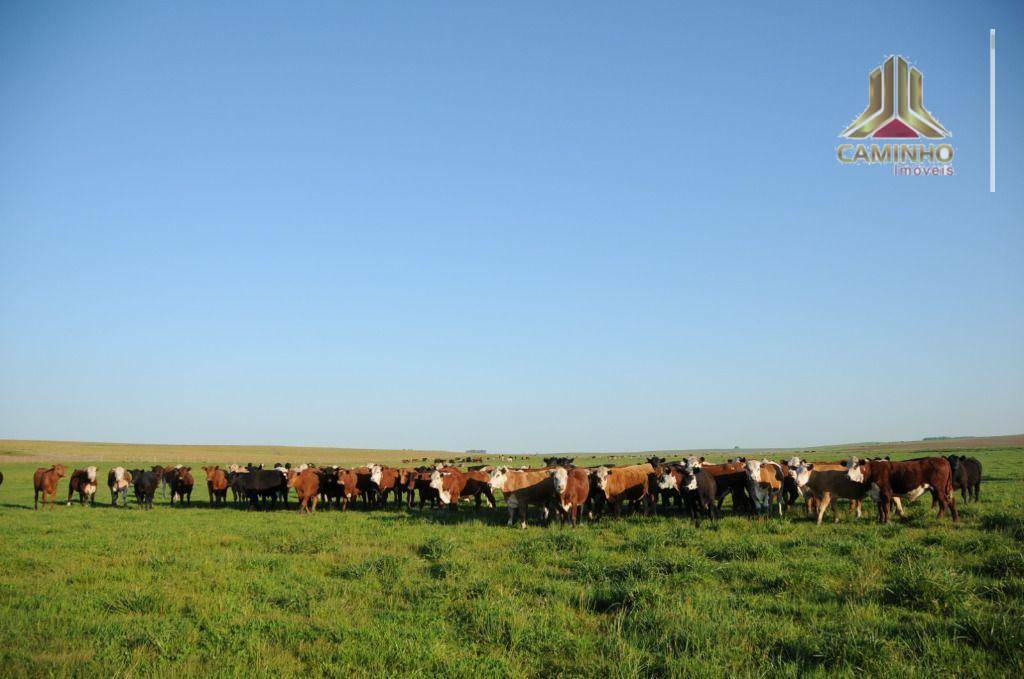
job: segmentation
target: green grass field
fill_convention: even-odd
[[[0,459],[0,633],[0,676],[293,676],[297,675],[418,676],[822,676],[1022,676],[1024,670],[1024,448],[969,451],[985,464],[981,503],[961,508],[961,524],[935,520],[928,494],[909,507],[910,517],[882,527],[874,522],[873,506],[860,522],[844,511],[841,524],[817,527],[798,510],[781,519],[732,517],[696,528],[678,515],[589,522],[575,530],[533,525],[525,530],[505,528],[505,507],[493,512],[349,511],[300,516],[295,511],[266,513],[207,508],[205,483],[198,479],[192,509],[158,505],[152,512],[111,508],[103,482],[94,508],[57,506],[53,511],[32,511],[31,473],[40,463]],[[111,462],[97,462],[103,479]],[[67,498],[64,478],[57,498]]]

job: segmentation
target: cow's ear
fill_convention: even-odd
[[[814,464],[812,463],[810,463],[806,465],[806,469],[810,470],[814,468]]]
[[[701,456],[699,459],[700,462],[704,462],[705,461],[705,457]]]
[[[884,459],[887,461],[891,461],[891,457],[887,455]]]
[[[849,465],[847,460],[844,460],[839,463],[845,468],[848,468]]]

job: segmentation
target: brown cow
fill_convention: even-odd
[[[590,474],[586,469],[557,467],[549,471],[554,481],[556,497],[556,504],[559,514],[560,526],[564,526],[567,516],[573,529],[578,526],[581,507],[585,504],[589,496],[590,484]]]
[[[836,506],[838,498],[851,500],[851,507],[855,512],[858,519],[861,515],[861,506],[863,498],[868,494],[869,484],[857,482],[850,479],[846,468],[840,466],[840,470],[832,469],[819,469],[818,464],[804,462],[794,470],[794,477],[802,492],[808,495],[808,508],[812,506],[811,500],[815,500],[817,519],[817,524],[821,525],[825,512],[831,503],[834,523],[840,522]]]
[[[654,473],[654,467],[649,463],[618,467],[601,466],[594,472],[597,477],[598,487],[612,507],[616,517],[620,517],[622,504],[626,500],[631,500],[635,511],[638,502],[642,503],[645,516],[650,515],[652,504],[650,493],[650,478]]]
[[[163,499],[166,499],[166,489],[170,486],[177,469],[181,468],[182,465],[177,465],[173,466],[160,467],[159,475],[161,486],[161,492]],[[173,499],[173,490],[172,492],[172,501]],[[153,471],[157,471],[155,467]]]
[[[308,468],[301,471],[291,470],[288,474],[288,486],[295,489],[299,502],[299,514],[315,512],[319,497],[319,475],[316,470]],[[308,506],[312,500],[312,507]]]
[[[226,504],[226,497],[229,484],[227,474],[218,466],[204,466],[202,468],[206,475],[209,498],[211,505]]]
[[[349,505],[355,502],[362,492],[359,486],[359,473],[354,469],[349,469],[339,468],[337,472],[338,483],[341,488],[340,506],[342,511],[346,511]]]
[[[180,466],[173,469],[170,480],[171,490],[170,504],[173,505],[176,494],[179,500],[179,504],[184,504],[187,499],[187,504],[191,505],[191,496],[194,486],[194,479],[190,472],[191,468]]]
[[[953,522],[959,521],[953,493],[951,466],[945,457],[929,457],[897,462],[877,459],[871,460],[860,460],[850,457],[847,474],[851,480],[872,485],[868,493],[878,489],[878,516],[881,523],[889,522],[890,507],[895,497],[900,496],[911,502],[929,489],[932,494],[933,500],[939,504],[938,518],[942,518],[948,506]]]
[[[544,509],[544,518],[548,516],[548,504],[556,496],[554,482],[548,471],[522,471],[512,470],[502,465],[492,470],[489,476],[489,483],[492,489],[501,490],[505,498],[509,513],[508,527],[514,524],[517,514],[521,516],[521,529],[526,527],[527,512],[529,504],[540,504]]]
[[[54,505],[59,481],[66,473],[66,468],[62,465],[58,464],[48,468],[38,468],[34,474],[35,508],[39,509],[39,496],[42,492],[44,509],[49,495],[51,510]]]
[[[782,484],[787,472],[780,464],[766,459],[761,460],[748,460],[744,465],[748,480],[748,493],[754,503],[757,510],[767,512],[771,511],[772,505],[777,504],[779,516],[783,512],[782,491]]]
[[[79,492],[80,504],[94,504],[95,494],[98,487],[96,476],[97,470],[96,466],[91,466],[84,469],[78,469],[74,470],[69,478],[69,490],[67,504],[70,507],[72,503],[72,497],[75,492]]]

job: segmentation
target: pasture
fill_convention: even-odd
[[[980,503],[960,506],[961,524],[936,520],[928,494],[908,506],[909,518],[878,526],[870,502],[859,522],[843,508],[841,524],[816,527],[800,506],[782,518],[733,516],[697,527],[677,513],[584,522],[578,530],[543,527],[534,515],[527,530],[507,528],[503,503],[493,511],[331,511],[300,517],[293,498],[290,511],[262,512],[208,508],[198,460],[227,461],[224,457],[197,458],[192,467],[198,473],[192,508],[168,507],[158,494],[155,510],[112,509],[102,480],[96,506],[33,511],[31,475],[40,464],[64,461],[71,469],[96,463],[101,473],[138,455],[47,455],[19,448],[0,455],[0,667],[4,676],[294,676],[298,675],[547,677],[552,676],[882,676],[1021,676],[1024,669],[1024,447],[956,451],[979,458],[985,467]],[[278,455],[296,462],[352,462],[361,452],[348,460]],[[169,451],[146,462],[186,462]],[[230,461],[265,460],[237,449]],[[839,448],[809,458],[839,459]],[[399,461],[395,454],[358,460]],[[58,490],[58,501],[67,497],[67,477]],[[894,460],[921,455],[899,451]]]

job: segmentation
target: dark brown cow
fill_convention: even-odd
[[[436,507],[439,500],[439,496],[436,489],[430,486],[432,473],[427,467],[416,471],[408,477],[406,486],[407,494],[407,507],[412,510],[414,492],[417,492],[419,496],[419,509],[422,510],[425,502],[429,501],[432,508]]]
[[[229,484],[227,474],[218,466],[204,466],[202,468],[206,475],[209,498],[212,505],[226,504],[226,497]]]
[[[69,478],[69,489],[67,501],[67,505],[71,507],[72,501],[72,497],[75,492],[79,493],[80,505],[93,504],[98,487],[97,480],[97,469],[94,465],[83,469],[78,469],[74,470]]]
[[[34,474],[35,508],[39,509],[39,496],[42,492],[44,509],[49,496],[50,505],[52,510],[55,500],[59,481],[66,473],[66,468],[62,465],[58,464],[48,468],[38,468]]]
[[[173,505],[176,494],[179,500],[179,504],[184,504],[187,499],[187,504],[191,505],[191,496],[194,486],[194,479],[190,472],[191,467],[177,467],[173,469],[170,481],[171,489],[171,493],[170,504]]]
[[[599,490],[604,494],[607,501],[612,507],[616,517],[620,517],[622,504],[626,499],[633,502],[634,511],[638,503],[642,503],[644,514],[649,516],[652,506],[650,491],[650,479],[654,472],[653,466],[649,463],[619,467],[601,466],[594,472],[597,478]]]
[[[881,523],[888,522],[893,498],[899,496],[911,502],[926,491],[930,491],[934,501],[939,504],[938,518],[942,518],[948,506],[953,522],[959,521],[953,493],[952,476],[949,461],[943,457],[929,457],[897,462],[877,459],[871,460],[858,460],[851,457],[848,463],[848,476],[853,481],[870,484],[872,492],[877,487],[878,497],[878,516]]]
[[[319,475],[316,470],[308,468],[301,471],[291,470],[288,474],[288,487],[295,489],[299,502],[299,514],[315,512],[319,497]],[[310,508],[310,500],[313,504]]]
[[[578,526],[581,507],[585,504],[589,496],[590,488],[590,474],[586,469],[558,467],[548,472],[554,480],[556,505],[559,514],[560,526],[563,526],[566,518],[570,520],[570,525],[574,528]]]

